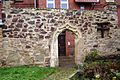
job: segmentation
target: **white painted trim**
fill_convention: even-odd
[[[96,1],[99,2],[99,0]]]
[[[63,0],[60,0],[60,7],[62,10],[62,3],[68,4],[67,5],[67,9],[69,9],[69,1],[67,0],[67,2],[62,1],[64,2],[61,1]]]
[[[48,9],[48,3],[53,3],[53,8],[55,8],[55,0],[51,1],[46,0],[46,6]]]
[[[106,2],[115,2],[115,0],[106,0]]]

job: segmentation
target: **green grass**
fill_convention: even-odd
[[[53,73],[54,73],[56,69],[54,68],[45,68],[33,66],[21,66],[17,67],[10,67],[0,68],[0,80],[43,80],[49,76]]]

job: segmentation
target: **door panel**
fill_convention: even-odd
[[[59,56],[66,56],[66,52],[65,39],[65,32],[62,32],[58,37],[58,46]]]
[[[73,56],[74,54],[75,45],[74,44],[74,33],[70,31],[66,31],[66,37],[65,35],[66,45],[66,56]]]

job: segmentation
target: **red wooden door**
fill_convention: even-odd
[[[67,31],[66,29],[66,34],[65,38],[66,42],[66,56],[73,56],[74,54],[75,45],[74,42],[75,44],[74,37],[74,33],[70,31]]]

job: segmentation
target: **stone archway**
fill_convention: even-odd
[[[51,52],[50,57],[51,57],[50,60],[50,66],[53,67],[59,66],[58,51],[58,37],[61,32],[67,29],[71,31],[75,34],[75,63],[78,64],[79,64],[80,60],[79,57],[80,59],[79,54],[80,56],[80,52],[82,52],[82,49],[79,49],[82,47],[79,47],[83,45],[80,45],[84,42],[82,42],[83,40],[82,39],[82,35],[80,31],[79,31],[77,27],[74,26],[69,23],[66,23],[66,24],[62,26],[57,28],[57,29],[54,33],[51,40],[50,45],[50,54]]]

